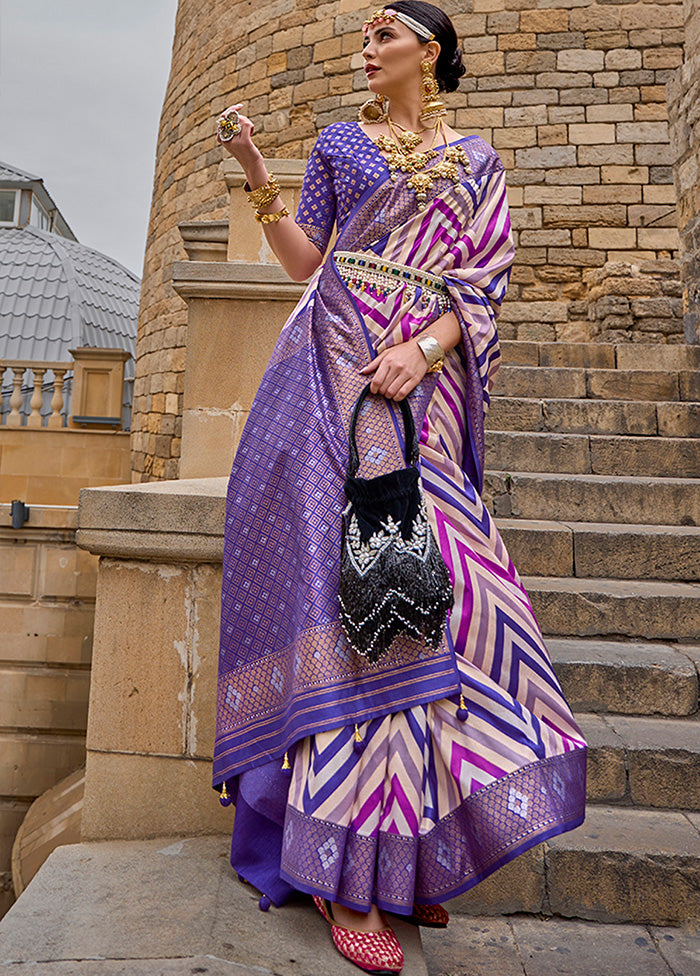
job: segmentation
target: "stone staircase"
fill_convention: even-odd
[[[486,479],[483,494],[525,585],[562,685],[589,745],[587,817],[582,826],[542,845],[542,857],[523,858],[518,883],[531,893],[514,904],[511,886],[491,884],[491,892],[457,900],[464,911],[532,911],[612,922],[677,925],[700,920],[700,723],[698,709],[698,673],[700,662],[700,347],[506,342],[487,421]]]

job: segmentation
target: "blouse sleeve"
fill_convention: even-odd
[[[464,341],[472,346],[483,389],[484,411],[488,410],[491,388],[500,363],[500,352],[496,322],[502,302],[507,290],[515,254],[507,197],[505,171],[502,166],[491,171],[482,181],[473,217],[453,249],[453,263],[451,269],[442,273],[450,295],[452,307],[460,323]]]
[[[309,158],[303,180],[300,201],[295,219],[315,246],[324,254],[328,245],[333,229],[336,217],[336,203],[332,172],[324,151],[324,138],[322,133],[316,141]]]

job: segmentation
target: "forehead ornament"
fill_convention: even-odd
[[[421,38],[427,41],[434,39],[435,35],[413,18],[402,12],[395,11],[391,8],[380,8],[372,14],[370,18],[363,23],[363,34],[367,34],[370,28],[375,27],[383,23],[390,23],[397,19],[403,23],[417,34]]]

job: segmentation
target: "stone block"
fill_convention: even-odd
[[[615,732],[599,715],[577,715],[579,726],[587,743],[587,763],[586,790],[588,802],[612,802],[623,799],[627,790],[627,776],[625,764],[624,750],[620,739]]]
[[[662,811],[628,810],[612,807],[589,807],[583,825],[548,841],[545,859],[551,910],[558,914],[611,922],[625,922],[679,925],[696,919],[700,914],[698,875],[700,868],[700,834],[694,830],[682,814]]]
[[[522,574],[530,575],[561,576],[571,575],[574,571],[573,564],[572,534],[569,528],[555,522],[517,519],[497,519],[497,526],[505,543],[511,558]]]
[[[34,594],[35,582],[35,563],[37,552],[37,547],[17,540],[3,540],[0,544],[0,591],[4,597],[30,597]]]
[[[632,801],[639,806],[696,810],[700,808],[700,735],[698,723],[694,720],[662,718],[638,718],[609,715],[606,720],[624,745]]]
[[[694,437],[700,430],[700,404],[694,403],[659,403],[655,406],[658,423],[658,433],[664,437]]]
[[[674,400],[678,398],[678,375],[663,370],[635,369],[618,368],[616,371],[589,369],[586,375],[586,390],[589,397],[605,399],[646,400]]]
[[[660,250],[677,251],[680,247],[680,241],[677,227],[659,228],[646,228],[640,227],[638,231],[638,240],[640,248],[653,250],[656,249]]]
[[[618,437],[590,435],[590,452],[591,472],[599,474],[641,475],[650,470],[658,477],[695,478],[700,477],[700,440],[696,438],[656,438],[624,436]]]
[[[626,48],[612,49],[606,51],[605,58],[605,68],[612,70],[635,70],[641,67],[642,53],[638,49],[624,47]]]
[[[36,662],[69,665],[89,663],[91,658],[94,609],[77,606],[43,606],[39,604],[6,604],[0,604],[0,631],[5,637],[2,654],[4,661]]]
[[[692,661],[672,645],[623,641],[606,641],[594,637],[586,639],[550,638],[547,645],[555,671],[570,705],[575,712],[617,713],[674,716],[695,714],[698,707],[698,674]]]
[[[544,423],[542,428],[563,433],[584,434],[594,430],[600,434],[656,434],[656,428],[654,404],[620,400],[545,400],[543,404]]]
[[[490,431],[486,439],[485,463],[490,469],[513,471],[566,471],[576,473],[588,473],[591,469],[591,460],[589,454],[588,438],[584,435],[547,433],[539,434],[530,432],[510,431]]]
[[[622,121],[631,121],[633,117],[633,109],[632,104],[621,104],[595,105],[590,105],[586,107],[586,123],[610,123]]]
[[[637,232],[632,228],[628,228],[612,227],[608,228],[598,227],[592,227],[589,231],[589,242],[592,248],[609,249],[633,249],[636,244]]]
[[[666,640],[695,639],[700,631],[700,600],[696,584],[639,580],[579,579],[564,579],[531,576],[522,578],[535,613],[544,634],[567,636],[590,636],[600,634],[618,634],[636,638]]]
[[[582,577],[610,577],[614,578],[684,580],[690,581],[700,579],[700,527],[664,525],[650,526],[606,526],[601,524],[572,523],[574,530],[574,546],[577,574]],[[660,511],[658,520],[663,523],[670,513]],[[653,468],[653,460],[648,467]]]
[[[525,148],[516,150],[516,167],[527,169],[546,169],[556,167],[576,166],[576,146],[559,146],[557,147],[533,148]]]
[[[645,927],[633,925],[599,924],[577,920],[568,921],[560,918],[544,919],[517,917],[512,920],[513,931],[525,971],[530,976],[589,976],[593,973],[633,973],[637,976],[668,976],[663,954]],[[683,931],[674,930],[679,946],[693,945],[694,939]],[[684,972],[680,967],[676,972]]]
[[[561,71],[575,72],[584,71],[589,71],[594,72],[603,70],[604,64],[604,52],[601,50],[594,50],[582,48],[578,48],[560,50],[557,55],[557,69]]]
[[[85,761],[85,741],[82,735],[65,735],[5,731],[0,734],[0,794],[6,798],[14,797],[18,799],[35,798],[78,768]]]
[[[97,558],[73,545],[59,547],[47,545],[44,549],[39,582],[39,595],[48,599],[68,598],[93,601],[95,597],[97,574]]]
[[[96,615],[88,739],[89,749],[96,750],[181,755],[194,753],[190,720],[190,701],[193,660],[192,614],[196,612],[192,577],[187,567],[104,559],[100,567],[98,614]]]
[[[550,397],[585,397],[585,373],[583,369],[548,367],[508,366],[503,365],[496,378],[497,392],[511,396]]]
[[[264,914],[258,910],[258,893],[237,880],[228,860],[229,837],[224,834],[215,837],[169,836],[148,841],[68,844],[53,852],[0,927],[3,962],[23,963],[37,957],[67,963],[60,976],[123,976],[134,973],[152,976],[156,973],[181,975],[205,971],[213,976],[261,974],[325,976],[330,972],[351,976],[354,967],[334,949],[327,925],[305,895],[297,897],[280,910]],[[427,976],[417,928],[397,921],[397,933],[406,957],[404,976]],[[122,963],[122,969],[98,969],[102,962]],[[74,969],[84,959],[88,968]],[[36,917],[43,918],[38,931]]]
[[[502,867],[466,892],[446,902],[445,907],[452,913],[459,915],[471,915],[508,914],[521,911],[534,912],[542,911],[545,897],[543,862],[543,845],[539,844],[533,847]]]
[[[454,972],[456,960],[463,960],[469,968],[459,967],[468,974],[496,973],[500,976],[522,976],[523,970],[520,959],[522,950],[518,949],[514,939],[510,920],[494,917],[469,918],[452,915],[447,930],[421,929],[421,938],[430,974],[446,974]]]
[[[569,10],[564,9],[528,10],[524,8],[520,15],[520,29],[527,32],[541,33],[545,32],[568,31]]]
[[[86,840],[147,838],[175,834],[194,836],[230,831],[233,823],[233,807],[223,808],[211,786],[211,761],[200,759],[88,751],[87,757],[84,806],[81,835]]]
[[[668,138],[668,125],[664,122],[636,122],[630,123],[622,122],[617,124],[616,129],[616,136],[618,140],[622,142],[643,143],[655,143],[666,142]]]
[[[230,474],[233,460],[248,412],[239,410],[225,410],[214,408],[187,409],[183,413],[183,443],[180,462],[180,477],[184,479],[225,476]]]
[[[0,727],[18,729],[75,731],[86,732],[90,678],[89,672],[60,669],[41,669],[37,668],[7,669],[0,666]]]

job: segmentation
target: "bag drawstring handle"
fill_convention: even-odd
[[[405,397],[399,404],[403,418],[405,434],[405,460],[407,465],[416,465],[419,458],[419,446],[416,434],[415,425],[412,412]],[[355,477],[359,467],[359,457],[355,437],[356,425],[360,410],[366,398],[371,392],[371,383],[368,383],[358,396],[351,419],[349,433],[349,462],[347,473],[348,477]],[[380,396],[383,394],[374,394]]]

